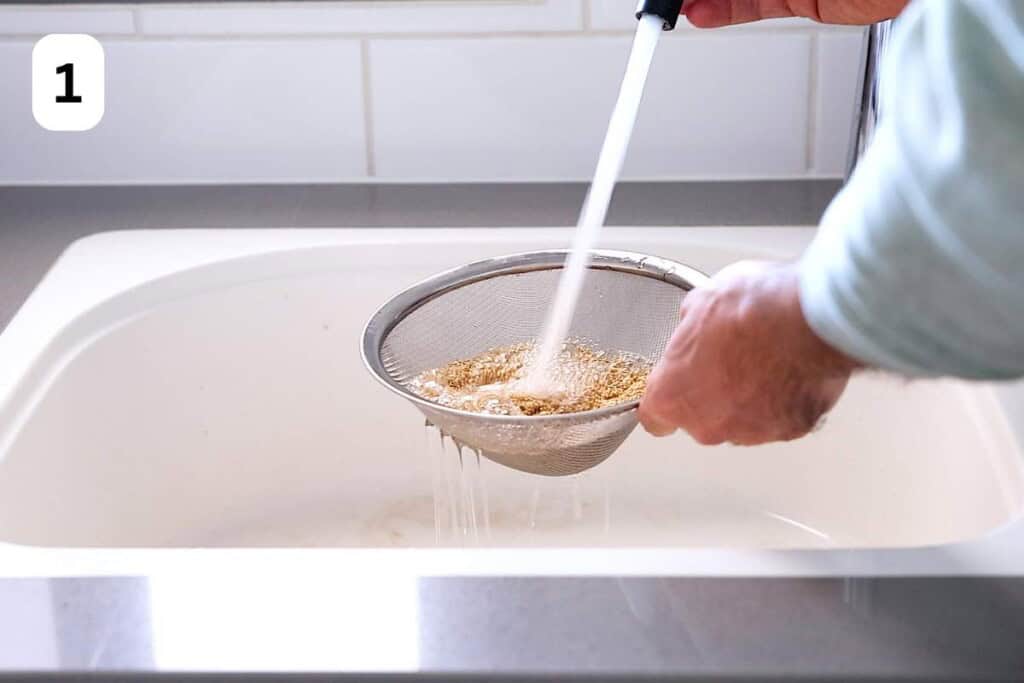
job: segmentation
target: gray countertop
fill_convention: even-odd
[[[1024,675],[1024,581],[1015,579],[929,578],[786,579],[776,578],[421,578],[414,587],[395,587],[404,600],[387,602],[393,613],[373,604],[346,604],[345,575],[275,576],[256,567],[240,589],[223,577],[31,579],[0,581],[0,681],[20,670],[79,672],[258,671],[292,672],[301,681],[311,670],[345,677],[354,661],[376,661],[393,651],[401,673],[435,674],[440,681],[459,673],[476,680],[579,677],[700,681],[915,680],[1020,680]]]
[[[575,224],[586,189],[582,184],[474,184],[470,185],[325,185],[140,187],[0,187],[0,326],[1,330],[61,251],[77,238],[102,231],[144,229],[205,228],[566,226]],[[815,224],[839,185],[834,181],[770,181],[719,183],[625,183],[618,188],[609,215],[609,224],[646,226]]]
[[[65,679],[111,680],[174,671],[320,671],[294,675],[302,681],[351,674],[351,637],[364,624],[392,620],[416,675],[439,680],[575,677],[706,681],[805,680],[1024,680],[1024,580],[981,578],[831,578],[827,579],[739,578],[420,578],[402,615],[381,614],[372,607],[342,604],[337,588],[346,577],[262,575],[257,566],[244,585],[261,587],[251,594],[216,577],[33,578],[0,580],[0,678],[21,678],[31,671],[43,681],[59,670]],[[57,256],[73,239],[106,230],[212,227],[561,226],[574,224],[585,189],[582,185],[476,185],[426,186],[348,186],[60,188],[0,188],[0,329]],[[815,223],[838,186],[836,182],[791,182],[628,184],[618,190],[609,223],[628,225],[774,225]],[[278,614],[268,596],[288,595],[288,615]],[[175,597],[168,613],[166,595]]]

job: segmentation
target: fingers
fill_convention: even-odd
[[[640,423],[647,432],[656,437],[663,437],[673,434],[678,428],[678,423],[672,415],[673,409],[672,403],[667,394],[667,386],[660,368],[652,372],[639,408],[639,415]]]
[[[685,4],[683,10],[689,21],[695,26],[702,28],[713,28],[756,21],[761,19],[788,16],[792,16],[787,7],[787,3],[767,0],[692,0]]]
[[[656,437],[668,436],[681,429],[687,432],[694,440],[703,445],[716,445],[725,442],[725,436],[715,420],[703,414],[691,403],[687,384],[680,381],[680,377],[693,374],[686,366],[673,362],[669,367],[659,366],[652,374],[639,408],[639,417],[641,424],[647,432]]]
[[[908,0],[693,0],[686,0],[682,10],[692,25],[702,28],[713,28],[745,23],[765,19],[788,17],[805,17],[817,22],[836,24],[866,25],[899,15],[908,3]]]
[[[641,424],[647,432],[657,437],[669,436],[684,426],[684,421],[690,412],[681,392],[685,390],[679,381],[679,376],[688,374],[686,362],[681,358],[674,358],[670,348],[651,374],[639,408],[639,417]],[[687,318],[695,308],[700,309],[705,294],[699,287],[687,293],[682,299],[679,316],[680,321],[669,343],[669,347],[676,345],[688,335],[689,322]]]
[[[772,269],[778,267],[778,263],[769,261],[753,259],[748,259],[730,263],[717,272],[711,282],[716,283],[728,282],[742,277],[759,276]]]
[[[682,302],[679,322],[649,380],[640,405],[639,420],[650,434],[662,437],[683,429],[697,442],[706,446],[729,442],[740,445],[753,445],[799,438],[811,432],[823,414],[833,407],[844,389],[851,370],[822,361],[823,349],[804,322],[795,290],[796,280],[791,266],[744,261],[722,270],[710,282],[687,293]]]
[[[667,395],[669,385],[657,383],[653,390],[648,390],[641,402],[639,416],[641,424],[648,433],[656,437],[669,436],[682,428],[700,445],[716,445],[726,442],[725,434],[712,421],[694,412],[681,394]]]
[[[658,414],[649,409],[645,410],[642,402],[639,416],[642,427],[651,435],[657,437],[663,437],[668,436],[676,432],[677,428],[673,423],[658,416]]]

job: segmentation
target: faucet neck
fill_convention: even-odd
[[[854,119],[846,173],[846,181],[851,177],[856,166],[871,142],[881,114],[880,101],[880,90],[881,62],[889,42],[894,20],[888,20],[871,25],[865,34],[864,45],[862,52],[860,79],[861,88],[859,105]]]

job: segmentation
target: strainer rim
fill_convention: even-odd
[[[495,277],[519,273],[562,268],[570,251],[565,249],[522,252],[479,260],[441,272],[424,279],[393,296],[372,315],[364,328],[361,343],[362,358],[371,375],[388,389],[418,406],[429,408],[451,416],[505,424],[536,424],[561,421],[590,422],[636,410],[641,402],[637,399],[610,406],[572,413],[534,416],[520,415],[500,415],[473,412],[445,406],[417,395],[403,384],[393,379],[381,361],[381,351],[388,336],[401,321],[433,299],[470,284]],[[709,280],[709,276],[696,268],[668,259],[630,251],[601,249],[591,251],[588,269],[611,270],[657,279],[674,285],[687,292]]]

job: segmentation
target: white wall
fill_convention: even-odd
[[[53,6],[1,6],[0,11],[0,183],[152,183],[536,180],[581,180],[590,175],[629,50],[634,0],[394,0],[390,2]],[[627,167],[632,179],[790,178],[841,176],[850,127],[862,33],[855,29],[824,28],[801,20],[783,20],[708,33],[683,25],[659,49]],[[107,53],[107,115],[96,129],[81,134],[42,131],[31,117],[30,64],[33,41],[48,32],[89,32],[100,39]]]

